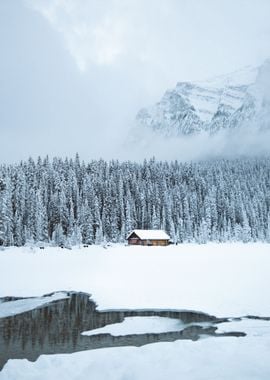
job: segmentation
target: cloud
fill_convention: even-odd
[[[76,1],[70,0],[50,0],[46,1],[38,0],[36,1],[28,0],[27,4],[47,19],[51,26],[63,36],[67,48],[77,63],[78,67],[81,71],[87,71],[92,64],[101,65],[111,65],[115,63],[130,51],[128,40],[133,28],[130,17],[130,12],[133,8],[126,8],[124,2],[115,0],[86,2],[81,0]]]
[[[178,81],[185,81],[203,79],[230,72],[247,65],[258,65],[270,54],[269,44],[270,36],[270,0],[260,0],[138,0],[21,0],[17,2],[9,1],[2,2],[0,15],[1,41],[1,85],[0,92],[1,138],[3,142],[0,156],[8,160],[11,156],[21,158],[33,154],[50,154],[69,155],[78,150],[85,159],[96,157],[114,158],[118,155],[136,159],[148,155],[159,155],[165,158],[183,157],[187,159],[208,153],[204,145],[209,144],[209,151],[230,151],[229,138],[225,141],[221,137],[209,140],[207,136],[195,137],[193,142],[189,139],[166,144],[160,139],[148,147],[132,151],[121,145],[139,109],[158,102],[168,88],[173,88]],[[234,151],[240,150],[241,146],[236,139]]]
[[[230,0],[205,0],[201,1],[193,0],[128,0],[25,0],[30,7],[43,15],[54,29],[62,35],[68,50],[76,62],[78,67],[82,72],[86,72],[94,65],[124,67],[131,66],[132,71],[138,64],[144,66],[148,73],[152,71],[160,77],[164,76],[172,84],[172,75],[174,81],[206,78],[210,76],[231,71],[239,67],[260,62],[269,55],[270,26],[266,15],[270,13],[270,4],[268,0],[238,0],[237,2]],[[230,23],[228,28],[228,19]]]
[[[125,144],[121,147],[119,159],[133,159],[135,160],[154,157],[161,160],[195,161],[199,160],[217,158],[224,158],[229,159],[244,156],[254,156],[269,155],[270,151],[270,129],[261,131],[257,126],[251,125],[246,125],[241,128],[235,129],[223,130],[213,135],[203,132],[197,135],[185,136],[174,138],[164,138],[150,131],[142,132],[142,139],[134,144],[133,143]]]

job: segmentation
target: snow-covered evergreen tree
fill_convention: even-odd
[[[27,242],[51,242],[56,245],[71,244],[101,244],[105,241],[124,241],[128,232],[134,228],[157,229],[164,228],[175,242],[237,241],[270,241],[270,158],[263,158],[228,160],[216,160],[193,163],[159,162],[154,159],[140,163],[99,160],[84,164],[77,155],[75,160],[55,158],[51,161],[47,157],[43,160],[39,157],[36,162],[32,159],[15,165],[0,165],[0,245],[22,245]]]

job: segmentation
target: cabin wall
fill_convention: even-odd
[[[128,240],[128,244],[131,245],[141,245],[141,240],[138,238],[131,238],[129,239]]]
[[[129,239],[128,240],[128,244],[131,245],[135,245],[152,246],[166,246],[170,243],[169,242],[168,240],[148,240],[150,239],[145,240],[141,240],[138,238],[131,238]]]
[[[170,243],[166,240],[152,240],[151,243],[153,246],[166,246]]]

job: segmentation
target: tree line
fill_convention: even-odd
[[[7,246],[21,246],[27,243],[49,243],[55,245],[100,244],[104,242],[124,242],[127,235],[132,229],[164,229],[170,236],[173,242],[193,242],[204,243],[210,241],[224,242],[229,241],[270,241],[270,158],[261,158],[226,160],[225,159],[189,163],[158,161],[154,159],[146,160],[141,163],[97,160],[88,163],[82,162],[77,154],[76,159],[47,158],[34,160],[30,158],[17,164],[0,166],[0,244]]]

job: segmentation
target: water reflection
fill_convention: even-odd
[[[56,301],[36,309],[13,316],[0,319],[0,370],[8,359],[23,358],[34,361],[42,354],[69,353],[79,351],[106,347],[123,346],[129,345],[140,346],[148,343],[170,341],[174,341],[178,339],[188,339],[197,340],[203,334],[216,335],[215,323],[225,321],[203,313],[184,311],[158,310],[119,310],[103,312],[96,311],[96,304],[89,299],[89,293],[69,293],[69,298]],[[83,336],[80,332],[100,328],[108,324],[122,322],[126,316],[155,316],[177,318],[186,323],[196,323],[196,325],[190,325],[181,331],[159,333],[155,334],[135,334],[123,336],[112,336],[108,334],[102,334],[90,336]],[[199,322],[211,322],[211,326],[205,327]],[[230,335],[238,333],[226,333],[225,335]]]

